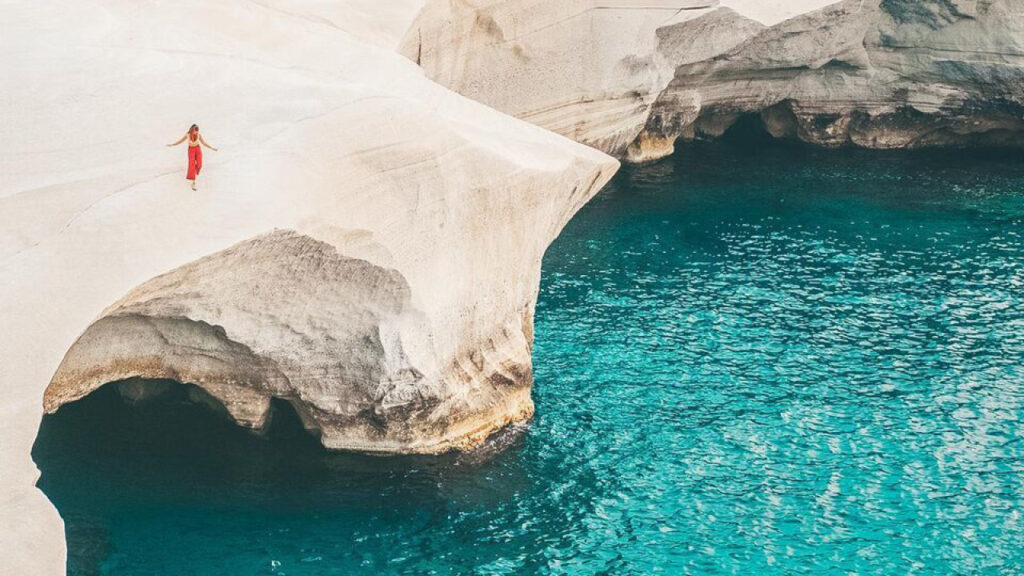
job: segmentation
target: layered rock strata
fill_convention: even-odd
[[[788,6],[816,8],[775,23],[770,10],[754,10],[745,2],[660,2],[618,1],[536,2],[484,1],[471,4],[431,0],[405,37],[402,51],[439,82],[473,98],[629,161],[649,161],[671,154],[675,140],[719,137],[744,116],[755,115],[771,135],[828,147],[907,148],[933,146],[1024,145],[1024,4],[1021,0],[844,0],[821,7],[812,2],[789,1]]]

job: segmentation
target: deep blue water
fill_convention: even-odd
[[[35,453],[43,473],[41,485],[67,520],[70,573],[114,575],[585,574],[1024,574],[1024,160],[1019,153],[907,153],[825,152],[779,147],[745,149],[706,145],[687,147],[662,164],[625,171],[573,221],[547,254],[535,326],[536,419],[528,429],[479,454],[433,458],[377,458],[328,454],[297,437],[254,438],[179,404],[132,413],[101,393],[45,421]]]

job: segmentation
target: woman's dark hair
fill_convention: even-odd
[[[194,124],[189,128],[189,132],[193,132],[191,131],[196,130],[200,127],[196,124]]]

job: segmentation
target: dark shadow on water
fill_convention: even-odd
[[[768,147],[781,147],[790,148],[803,145],[797,141],[776,139],[771,136],[764,127],[759,114],[748,114],[740,117],[732,126],[727,129],[718,142],[733,149],[737,152],[750,152],[762,150]]]
[[[796,192],[804,192],[807,199],[816,202],[823,196],[842,198],[871,196],[917,209],[922,205],[945,201],[958,195],[988,198],[984,191],[978,191],[978,173],[985,173],[993,193],[1002,185],[1013,186],[1024,174],[1024,149],[1004,148],[874,150],[852,147],[825,149],[794,140],[775,139],[765,132],[756,116],[742,118],[719,139],[710,141],[677,142],[674,154],[655,163],[637,166],[624,165],[609,185],[591,203],[587,210],[598,211],[605,205],[629,202],[632,209],[639,196],[642,211],[650,201],[652,210],[664,211],[666,203],[676,204],[698,194],[701,202],[708,200],[708,190],[730,195],[750,196],[752,202],[777,199],[781,195],[791,196]]]
[[[644,167],[624,167],[614,181],[573,219],[546,255],[537,312],[535,359],[537,417],[529,434],[501,436],[482,451],[460,456],[384,458],[328,453],[304,433],[285,404],[266,438],[248,433],[181,398],[129,409],[111,387],[44,419],[33,454],[43,474],[39,485],[66,519],[70,573],[130,576],[137,574],[283,574],[305,576],[368,574],[637,574],[693,572],[703,574],[894,573],[883,557],[936,566],[939,573],[982,574],[995,565],[1019,569],[1021,533],[1003,522],[1014,501],[993,508],[992,494],[1014,495],[1011,472],[1021,452],[1009,439],[1021,417],[1015,394],[1019,388],[1021,227],[1024,222],[1024,165],[1021,150],[879,152],[853,149],[830,151],[777,142],[741,148],[726,140],[680,144],[674,157]],[[963,535],[970,532],[986,547],[965,547]],[[765,550],[790,550],[794,556],[765,558]],[[944,498],[919,498],[948,485]],[[965,511],[955,519],[948,515],[951,504]]]
[[[171,394],[140,405],[128,405],[111,383],[86,398],[63,407],[57,414],[44,417],[32,454],[42,474],[38,486],[57,507],[66,523],[70,574],[98,574],[98,567],[111,550],[109,521],[148,510],[202,510],[228,517],[257,510],[264,514],[285,516],[365,513],[399,518],[405,513],[458,506],[486,506],[509,499],[526,480],[506,465],[522,445],[522,428],[500,434],[479,451],[469,454],[388,457],[329,452],[304,430],[298,417],[287,403],[279,400],[267,433],[260,435],[242,429],[207,408],[188,401],[186,393]]]

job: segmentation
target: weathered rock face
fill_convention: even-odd
[[[687,17],[688,12],[705,12],[709,3],[705,0],[646,1],[647,9],[638,10],[631,1],[598,2],[594,0],[547,0],[540,2],[489,0],[474,3],[440,1],[428,2],[403,41],[401,52],[421,65],[430,78],[482,103],[619,156],[642,129],[650,106],[672,78],[672,69],[660,56],[654,31],[661,25]]]
[[[49,413],[113,381],[170,380],[198,386],[238,424],[259,430],[268,422],[273,397],[287,401],[328,448],[390,453],[435,452],[472,446],[495,430],[530,416],[532,321],[543,253],[569,219],[614,174],[618,162],[603,154],[470,101],[424,79],[419,69],[391,50],[341,32],[319,3],[256,7],[232,2],[201,4],[195,21],[177,19],[175,8],[156,6],[126,13],[122,4],[97,0],[90,7],[70,4],[60,20],[76,33],[56,34],[52,43],[89,46],[60,61],[67,74],[39,79],[27,66],[13,69],[25,86],[52,83],[53,98],[37,98],[26,88],[12,96],[47,112],[38,118],[13,117],[6,123],[21,134],[33,123],[54,124],[56,143],[26,139],[25,149],[42,151],[20,166],[5,158],[11,176],[0,202],[7,221],[0,241],[4,304],[10,306],[7,348],[34,347],[32,330],[40,327],[47,357],[26,359],[44,367],[63,346],[43,403]],[[170,152],[152,142],[153,134],[177,134],[199,114],[217,120],[208,137],[226,150],[208,154],[198,194],[190,193],[181,178],[182,148]],[[34,297],[67,285],[77,296],[62,316],[20,315]],[[207,47],[202,54],[180,53],[173,33],[145,34],[177,22]],[[152,88],[184,74],[191,101]],[[132,122],[93,125],[108,99],[119,103],[118,115]],[[76,9],[112,15],[91,26],[72,27]],[[87,145],[97,133],[118,143],[122,153]],[[121,386],[133,398],[147,393],[144,385]],[[355,6],[349,8],[358,21],[367,17]],[[101,99],[92,91],[114,84]]]
[[[464,342],[458,355],[438,362],[414,363],[406,350],[434,339],[428,317],[413,304],[412,289],[399,271],[342,255],[334,246],[297,233],[279,231],[246,241],[146,282],[106,311],[70,349],[47,390],[44,401],[48,412],[82,397],[109,382],[130,381],[131,386],[121,386],[122,393],[136,401],[151,392],[140,379],[192,383],[212,397],[237,424],[260,430],[270,421],[271,398],[287,399],[308,429],[318,434],[329,448],[381,452],[431,452],[471,446],[499,428],[532,415],[530,341],[532,302],[526,302],[510,323],[492,322],[496,329],[482,342]]]
[[[1020,0],[843,0],[768,26],[745,15],[738,2],[676,2],[657,7],[645,2],[620,2],[611,7],[592,2],[558,3],[559,11],[519,2],[496,1],[468,4],[430,1],[406,37],[402,52],[419,63],[431,78],[472,97],[630,161],[649,161],[671,153],[676,138],[718,138],[743,115],[757,115],[770,135],[831,147],[853,145],[878,149],[954,145],[1024,145],[1024,3]],[[515,35],[485,40],[478,31],[485,20],[491,30],[516,30]]]
[[[6,80],[0,124],[18,143],[0,159],[0,355],[5,363],[0,379],[0,546],[4,574],[61,574],[65,571],[61,520],[35,485],[38,476],[30,455],[41,417],[111,381],[132,402],[187,383],[191,398],[216,408],[241,425],[258,430],[285,400],[327,447],[372,452],[435,452],[472,446],[495,429],[530,416],[532,321],[544,251],[576,211],[610,178],[619,165],[612,157],[464,98],[436,84],[392,48],[419,8],[418,0],[283,1],[185,0],[174,3],[127,3],[120,0],[55,0],[43,3],[21,2],[0,10],[0,76]],[[164,147],[195,121],[220,152],[207,151],[197,193],[184,180],[185,149]]]

